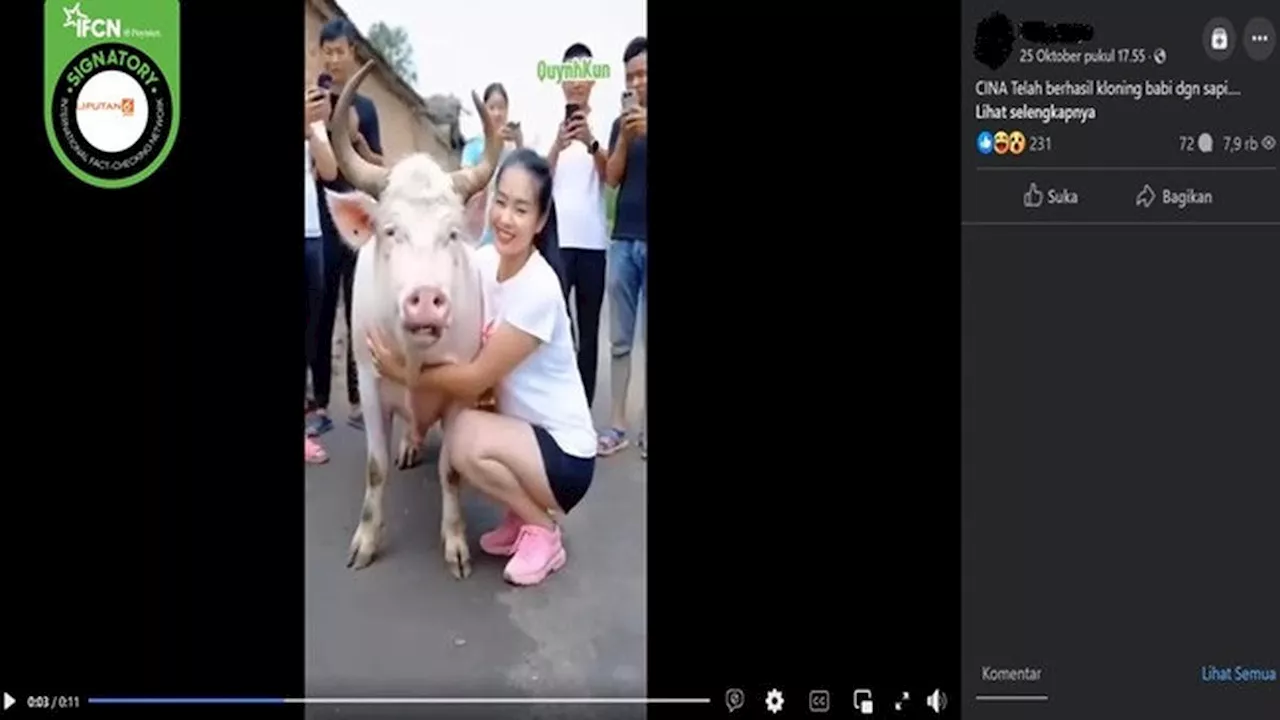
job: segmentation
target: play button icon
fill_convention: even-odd
[[[3,709],[7,710],[15,704],[15,699],[9,694],[6,691],[3,695]]]

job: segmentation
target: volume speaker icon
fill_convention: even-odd
[[[940,713],[946,708],[948,700],[946,694],[941,691],[936,689],[933,693],[926,698],[926,705],[933,710],[936,714]]]

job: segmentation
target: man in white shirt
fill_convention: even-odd
[[[553,195],[556,210],[561,263],[561,281],[566,304],[573,293],[573,312],[577,326],[577,363],[589,406],[593,402],[597,377],[600,314],[605,288],[607,251],[609,243],[602,193],[607,155],[592,130],[590,100],[594,82],[587,79],[561,82],[566,104],[566,118],[561,124],[547,158],[553,170]],[[575,43],[564,52],[563,62],[591,63],[591,51],[583,43]]]
[[[313,355],[317,348],[315,340],[320,317],[324,286],[324,244],[319,204],[320,200],[316,180],[333,181],[338,175],[337,162],[326,138],[317,139],[317,135],[325,133],[325,126],[330,110],[327,94],[323,89],[312,87],[304,92],[304,207],[305,335],[304,400],[307,369],[313,366]],[[327,461],[326,452],[308,435],[305,439],[305,458],[308,463],[321,463]]]

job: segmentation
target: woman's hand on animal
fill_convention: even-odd
[[[628,138],[633,138],[643,136],[647,134],[647,109],[642,106],[636,106],[624,113],[622,125],[623,132],[627,134]]]
[[[403,384],[407,384],[407,361],[403,354],[394,349],[392,345],[380,331],[375,330],[368,333],[366,341],[373,360],[374,369],[380,377]]]

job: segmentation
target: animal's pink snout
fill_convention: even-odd
[[[432,286],[421,286],[414,289],[405,297],[402,307],[402,319],[405,329],[411,333],[424,333],[439,336],[447,326],[450,318],[450,306],[447,296],[440,288]]]

